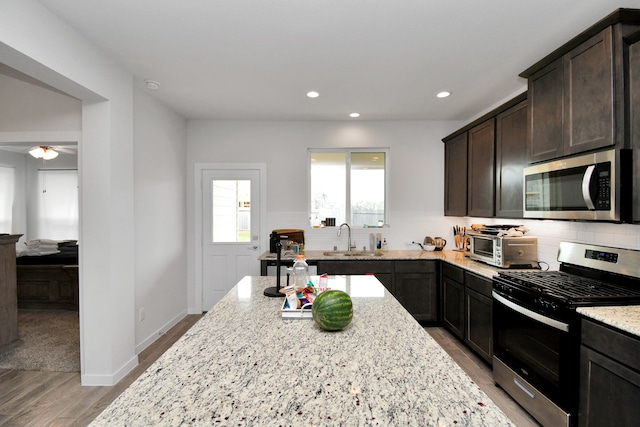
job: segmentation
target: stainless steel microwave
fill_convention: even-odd
[[[632,196],[631,185],[631,153],[627,150],[609,150],[560,159],[525,167],[523,173],[524,196],[523,205],[523,218],[583,220],[594,220],[620,222],[629,220]]]

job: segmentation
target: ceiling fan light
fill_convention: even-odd
[[[49,147],[45,146],[39,146],[29,151],[29,154],[35,158],[41,158],[45,160],[50,160],[55,158],[58,156],[58,152]]]
[[[55,158],[58,156],[58,152],[50,148],[46,148],[44,151],[43,159],[46,160],[50,160]]]
[[[43,147],[37,147],[29,151],[29,154],[35,158],[42,158],[44,155],[44,151]]]

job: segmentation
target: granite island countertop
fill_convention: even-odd
[[[324,332],[310,319],[283,320],[280,313],[282,299],[262,296],[264,288],[275,285],[275,277],[244,277],[234,288],[94,420],[93,426],[178,425],[182,424],[252,426],[256,425],[353,426],[425,425],[434,426],[504,426],[513,425],[505,415],[373,276],[336,276],[330,278],[330,287],[347,291],[353,297],[354,317],[350,325],[340,332]]]

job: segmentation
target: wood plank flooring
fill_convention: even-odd
[[[81,387],[79,373],[0,370],[0,426],[86,426],[181,336],[203,316],[200,315],[188,315],[139,355],[139,365],[116,385],[111,387]]]
[[[202,315],[188,315],[180,322],[139,355],[139,365],[114,387],[84,387],[80,385],[80,373],[0,370],[0,426],[19,426],[50,427],[57,426],[86,426],[98,415],[125,389],[199,319]],[[426,330],[509,417],[518,427],[539,427],[538,423],[532,418],[501,389],[494,385],[490,367],[462,343],[442,327],[427,327]]]
[[[496,386],[493,380],[491,367],[482,359],[474,353],[463,343],[455,337],[443,327],[425,327],[425,329],[438,343],[472,379],[518,427],[538,427],[541,425],[533,418],[501,388]]]

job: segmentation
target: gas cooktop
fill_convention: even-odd
[[[559,245],[558,259],[561,263],[559,271],[500,272],[494,281],[498,288],[514,295],[518,293],[520,298],[525,298],[534,304],[542,300],[543,296],[568,306],[640,304],[640,251],[587,244],[563,242]]]
[[[553,297],[569,303],[575,303],[640,304],[640,288],[633,288],[567,273],[562,271],[537,271],[533,272],[499,272],[499,277],[508,282],[511,286]]]

